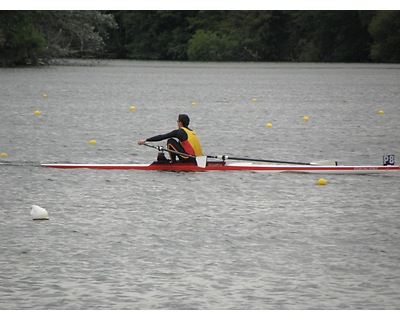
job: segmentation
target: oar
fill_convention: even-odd
[[[216,156],[207,156],[207,158],[213,158],[220,159],[224,161],[229,159],[233,160],[248,161],[256,162],[277,163],[285,164],[304,165],[309,165],[328,166],[337,166],[337,161],[329,160],[324,160],[316,162],[308,162],[310,163],[300,162],[284,161],[276,160],[256,159],[248,158],[234,157],[223,155],[218,155]]]
[[[210,156],[211,155],[203,156],[195,156],[173,150],[166,149],[161,146],[155,146],[144,143],[146,144],[143,145],[157,149],[159,151],[165,151],[184,156],[196,159],[196,162],[199,167],[204,168],[206,167],[206,159],[209,158],[222,159],[220,160],[225,161],[229,159],[243,161],[261,162],[272,163],[290,164],[299,165],[324,166],[337,166],[337,161],[329,160],[321,160],[323,161],[304,163],[306,162],[297,162],[285,161],[275,160],[257,159],[247,158],[233,157],[224,155]]]

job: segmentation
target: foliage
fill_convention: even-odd
[[[189,40],[188,55],[189,60],[198,61],[230,61],[234,60],[233,52],[237,46],[237,42],[233,40],[226,36],[218,36],[217,33],[211,31],[197,30],[194,36]]]
[[[307,11],[305,12],[296,12],[294,15],[294,24],[295,28],[292,35],[298,43],[295,49],[295,59],[299,61],[310,61],[333,62],[345,61],[346,62],[367,61],[369,54],[370,39],[366,27],[362,25],[358,11]]]
[[[199,60],[218,61],[224,60],[237,61],[321,61],[326,62],[345,61],[352,62],[369,60],[369,51],[371,44],[371,38],[368,32],[368,25],[373,16],[372,12],[364,11],[194,11],[134,11],[132,12],[122,12],[126,34],[124,46],[125,52],[125,57],[137,59]]]
[[[122,22],[125,29],[125,41],[124,46],[126,57],[134,59],[183,60],[187,60],[187,44],[192,34],[188,31],[189,25],[189,19],[194,13],[190,11],[131,11],[122,13]]]
[[[80,55],[78,56],[91,55],[101,52],[105,47],[104,39],[107,38],[107,30],[117,28],[113,15],[107,14],[103,14],[98,11],[52,11],[50,12],[44,12],[42,16],[42,21],[39,25],[40,30],[44,34],[47,41],[47,46],[46,53],[47,57],[62,57]]]
[[[0,59],[1,66],[9,66],[21,64],[36,64],[39,59],[48,59],[56,57],[81,56],[99,54],[105,47],[104,39],[107,39],[107,30],[117,28],[113,15],[101,13],[98,11],[0,11],[0,44],[1,48]]]
[[[0,66],[11,66],[23,64],[36,64],[39,56],[44,50],[45,42],[43,37],[35,28],[32,21],[33,13],[21,11],[18,14],[11,11],[0,11],[0,46],[1,50],[0,59]]]
[[[229,35],[231,39],[235,39],[239,43],[236,52],[237,60],[254,61],[270,61],[287,60],[287,43],[288,37],[287,30],[289,17],[286,12],[278,11],[234,11],[225,13],[225,17],[219,24],[219,30],[224,34]]]
[[[371,56],[374,61],[381,62],[391,62],[396,63],[400,62],[400,11],[381,11],[374,17],[369,26],[369,30],[374,40],[374,42],[371,48]]]
[[[0,11],[0,66],[31,64],[59,57],[93,57],[154,60],[230,61],[368,62],[400,62],[400,11],[394,11],[243,11],[239,10],[231,11],[144,11]]]

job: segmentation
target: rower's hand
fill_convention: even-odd
[[[138,144],[140,145],[144,145],[142,144],[146,143],[146,140],[138,140]]]

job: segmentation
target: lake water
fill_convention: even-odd
[[[0,152],[9,155],[0,159],[0,309],[372,309],[400,309],[400,175],[396,173],[377,175],[319,175],[249,172],[216,172],[192,173],[77,170],[59,170],[39,167],[40,162],[113,163],[149,163],[156,158],[156,150],[137,145],[137,140],[175,129],[177,114],[186,112],[191,118],[191,126],[202,140],[204,154],[306,162],[327,159],[350,165],[381,165],[383,155],[396,153],[400,162],[400,65],[359,64],[235,63],[196,63],[121,61],[80,61],[67,65],[32,68],[0,69]],[[50,216],[49,221],[32,221],[29,208],[34,204],[46,208]],[[329,183],[322,187],[315,183],[321,177]],[[93,139],[98,142],[94,146],[87,143]]]

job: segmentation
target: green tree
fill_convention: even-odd
[[[110,12],[116,16],[120,28],[114,32],[114,36],[110,39],[110,47],[121,58],[166,60],[185,60],[190,59],[244,61],[323,61],[327,62],[344,61],[369,61],[371,38],[368,32],[368,26],[372,18],[376,13],[372,11],[242,11],[212,11],[126,11]]]
[[[98,11],[0,11],[0,66],[11,66],[21,64],[36,64],[39,59],[48,59],[56,57],[81,56],[87,55],[94,56],[102,53],[105,48],[105,43],[104,41],[107,37],[109,29],[118,28],[113,16],[109,14],[105,14]]]
[[[156,60],[251,61],[305,61],[328,62],[361,62],[368,61],[387,62],[400,62],[400,11],[245,11],[241,10],[225,11],[78,11],[0,11],[0,66],[37,63],[41,59],[50,59],[56,57],[105,57]]]
[[[200,11],[196,17],[191,20],[191,29],[208,31],[216,35],[225,42],[229,40],[232,44],[226,48],[232,51],[226,54],[230,60],[239,61],[268,61],[287,60],[289,56],[288,38],[289,40],[288,25],[291,17],[287,12],[281,11]],[[197,33],[194,37],[198,37]]]
[[[37,30],[34,25],[34,21],[35,13],[27,11],[0,11],[0,66],[12,66],[24,64],[36,64],[40,56],[44,51],[45,47],[45,39]]]
[[[99,11],[48,11],[42,12],[41,18],[38,22],[38,27],[45,36],[47,44],[46,54],[48,58],[55,57],[80,56],[88,55],[91,56],[101,54],[105,48],[105,44],[104,40],[108,38],[108,30],[117,28],[118,27],[112,15],[102,13]]]
[[[294,53],[295,59],[299,61],[311,61],[332,62],[347,61],[345,62],[362,61],[367,61],[369,54],[369,49],[370,39],[366,25],[361,22],[360,15],[358,11],[300,11],[293,13],[294,19],[291,35],[293,43],[297,43]]]
[[[129,11],[123,14],[122,20],[125,27],[125,46],[126,56],[133,59],[168,60],[187,60],[187,46],[192,34],[189,28],[189,19],[196,13],[192,11]]]
[[[371,58],[377,62],[381,62],[400,63],[400,11],[379,11],[369,25],[369,31],[373,39],[373,43],[371,47]]]
[[[238,42],[237,54],[237,60],[248,61],[274,61],[287,59],[287,41],[288,37],[287,32],[288,15],[282,11],[231,11],[226,14],[225,18],[221,20],[218,27],[218,31],[230,37]]]
[[[235,59],[233,53],[237,47],[237,42],[233,40],[226,36],[220,36],[216,33],[211,31],[197,30],[194,36],[189,41],[188,54],[189,60],[196,61],[231,61]]]
[[[258,61],[263,59],[263,55],[265,48],[265,43],[263,38],[267,17],[269,16],[269,12],[263,11],[229,11],[219,23],[217,32],[229,37],[237,42],[237,47],[235,53],[237,61]]]

